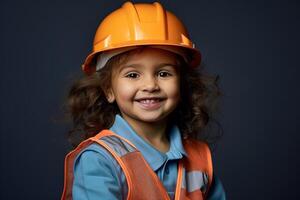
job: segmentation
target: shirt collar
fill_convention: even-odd
[[[145,159],[149,164],[154,171],[158,169],[163,165],[166,160],[170,160],[179,159],[183,157],[183,155],[188,156],[184,149],[182,144],[180,131],[177,126],[173,125],[169,130],[168,135],[169,133],[170,148],[168,152],[166,153],[161,152],[155,148],[135,132],[132,128],[127,122],[127,121],[117,114],[114,123],[110,129],[114,133],[128,140],[134,144],[136,148],[140,151]]]

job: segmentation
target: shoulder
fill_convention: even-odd
[[[185,139],[183,143],[184,143],[184,147],[188,155],[187,159],[185,159],[195,167],[192,168],[198,168],[206,172],[208,176],[209,180],[209,185],[211,184],[213,173],[213,166],[210,148],[209,147],[207,143],[198,140],[192,139]]]
[[[74,173],[74,177],[72,189],[72,194],[75,199],[100,199],[104,196],[108,199],[123,199],[124,194],[126,197],[126,188],[124,185],[125,180],[122,174],[121,168],[118,165],[114,159],[107,150],[103,147],[96,143],[92,143],[81,150],[79,154],[78,153],[76,157],[73,164]]]
[[[110,153],[103,147],[98,144],[94,143],[92,143],[86,147],[81,150],[76,157],[74,161],[74,168],[75,172],[79,167],[81,170],[85,170],[85,169],[89,171],[93,169],[94,168],[98,170],[99,171],[104,169],[108,172],[113,174],[117,174],[118,172],[118,165],[116,161]]]
[[[96,143],[92,143],[81,150],[79,154],[77,154],[73,164],[75,183],[76,181],[82,182],[82,181],[86,182],[93,177],[99,181],[100,176],[103,181],[107,181],[111,183],[113,182],[117,185],[121,186],[123,179],[122,174],[122,170],[112,155],[103,147]],[[92,183],[95,181],[91,180],[90,182]],[[87,185],[91,183],[85,183]]]
[[[207,157],[211,157],[211,152],[209,147],[207,143],[194,139],[188,138],[190,139],[184,139],[183,142],[185,150],[187,150],[189,152],[194,152],[206,155]]]

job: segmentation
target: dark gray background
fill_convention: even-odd
[[[225,95],[222,101],[222,111],[220,121],[224,129],[224,136],[220,141],[214,154],[215,171],[222,181],[226,190],[228,199],[299,199],[299,135],[299,83],[299,1],[232,0],[189,1],[185,0],[169,1],[160,1],[167,9],[175,13],[186,25],[194,42],[202,52],[207,71],[213,74],[219,74],[221,78],[220,82]],[[48,1],[1,0],[1,105],[1,119],[0,123],[1,133],[1,194],[0,199],[59,199],[63,184],[63,159],[69,148],[65,135],[69,125],[52,121],[62,115],[61,108],[68,87],[74,78],[81,74],[80,67],[85,57],[90,51],[95,30],[100,22],[108,13],[121,6],[123,1],[90,0]]]

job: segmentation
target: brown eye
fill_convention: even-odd
[[[172,74],[166,71],[160,71],[158,74],[158,76],[163,77],[167,77],[172,75]]]
[[[133,72],[126,74],[126,76],[125,77],[129,78],[134,79],[139,77],[139,74],[134,72]]]

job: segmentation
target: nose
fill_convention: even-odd
[[[158,81],[155,77],[149,76],[150,77],[145,77],[142,84],[142,91],[149,92],[154,92],[159,90],[159,85],[157,81]]]

